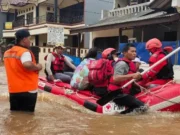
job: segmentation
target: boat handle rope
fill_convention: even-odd
[[[145,88],[134,81],[135,84],[141,88],[142,91],[143,89],[145,93],[137,97],[145,96],[143,95],[149,94],[154,96],[165,101],[175,104],[180,104],[180,103],[175,102],[170,100],[157,95],[146,88]],[[173,80],[171,81],[170,81],[163,85],[162,86],[158,91],[158,92],[163,89],[163,88],[169,84],[174,82],[174,80]],[[155,92],[157,92],[156,90]]]

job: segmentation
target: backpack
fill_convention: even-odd
[[[96,87],[107,87],[110,77],[113,75],[114,69],[113,71],[112,61],[111,61],[104,59],[101,59],[93,61],[91,64],[90,63],[88,67],[89,69],[88,77],[89,83]]]

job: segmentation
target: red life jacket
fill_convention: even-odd
[[[95,87],[107,87],[108,85],[109,80],[110,78],[113,74],[113,70],[112,61],[111,61],[104,59],[101,59],[93,61],[90,65],[89,63],[88,69],[89,67],[88,79],[90,84],[91,84]]]
[[[167,65],[166,65],[156,74],[156,78],[159,79],[173,79],[174,74],[173,67],[172,63],[171,63],[170,59],[165,60],[167,61]],[[158,57],[160,54],[164,54],[165,56],[169,53],[165,50],[160,50],[152,54],[149,60],[149,62],[150,66],[157,62],[158,58]],[[151,71],[154,72],[158,72],[156,71]]]
[[[131,80],[128,80],[121,82],[118,84],[114,83],[113,79],[113,75],[110,80],[110,85],[109,83],[108,89],[109,91],[113,91],[118,90],[125,84],[129,81]],[[135,64],[131,61],[128,60],[124,58],[120,59],[115,63],[121,62],[119,61],[124,61],[129,66],[129,70],[127,74],[131,74],[136,73],[137,70]],[[129,94],[130,92],[130,88],[131,90],[132,85],[129,85],[121,91],[124,93]]]
[[[60,58],[59,55],[53,52],[52,51],[52,55],[56,58],[54,59],[56,60],[52,61],[51,66],[51,70],[53,74],[58,73],[62,73],[64,69],[64,57],[62,54]],[[45,59],[46,61],[47,57],[46,55],[44,59]],[[46,75],[47,73],[47,71],[45,70]]]

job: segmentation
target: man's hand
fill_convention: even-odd
[[[51,74],[48,78],[49,80],[54,82],[54,76],[52,75]]]
[[[138,72],[134,74],[133,75],[133,79],[134,79],[138,80],[142,78],[142,75]]]

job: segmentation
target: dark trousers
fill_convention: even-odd
[[[131,95],[121,93],[113,100],[117,105],[122,106],[124,106],[128,108],[123,112],[121,113],[124,114],[129,113],[133,111],[134,109],[143,107],[145,104],[143,102]],[[100,97],[102,97],[107,94],[108,94],[108,92],[107,87],[97,87],[99,88],[95,88],[93,89],[94,93],[95,94]]]
[[[94,87],[93,89],[93,93],[98,96],[101,97],[102,97],[107,94],[108,94],[108,92],[107,87]]]
[[[133,96],[132,95],[124,94],[120,94],[113,100],[117,105],[121,106],[125,106],[128,107],[128,108],[133,110],[133,109],[142,107],[143,105],[144,107],[144,103]]]
[[[10,95],[10,110],[13,111],[21,111],[34,112],[37,98],[37,93],[34,93],[24,92],[22,93],[12,93],[8,94]]]

